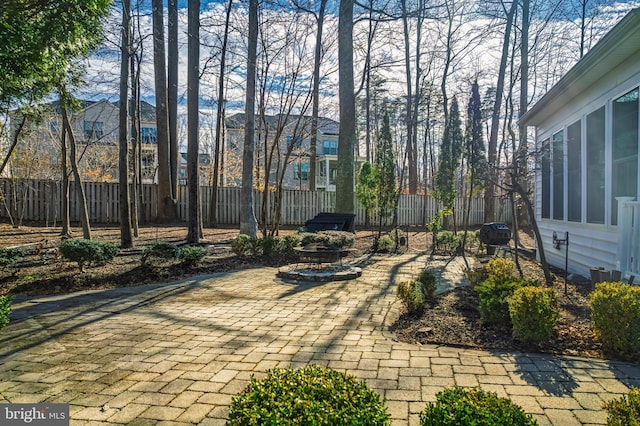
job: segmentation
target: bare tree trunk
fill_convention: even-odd
[[[61,140],[61,166],[62,188],[62,194],[61,231],[60,235],[64,238],[72,236],[70,221],[69,204],[69,198],[70,194],[69,187],[69,179],[67,159],[66,132],[63,128]]]
[[[416,163],[415,158],[415,154],[413,148],[413,99],[411,70],[409,22],[408,9],[407,11],[406,0],[401,0],[404,42],[405,52],[405,62],[406,84],[407,95],[406,102],[406,127],[407,135],[405,151],[409,165],[408,170],[408,189],[410,194],[415,194],[417,191],[417,174],[415,168],[411,166]]]
[[[167,94],[168,112],[169,146],[169,164],[171,180],[171,190],[174,198],[177,198],[178,190],[178,161],[179,157],[177,109],[178,101],[178,62],[179,58],[178,47],[178,0],[168,0],[168,41],[167,46],[168,50],[167,54],[168,70],[167,68],[168,86]]]
[[[320,74],[320,70],[322,46],[322,40],[325,11],[327,0],[321,0],[320,7],[317,18],[317,22],[316,43],[314,55],[313,85],[312,94],[313,99],[310,144],[309,191],[315,191],[316,187],[316,167],[317,145],[318,120],[319,112],[319,96]]]
[[[12,141],[10,146],[0,167],[0,176],[1,176],[14,150],[17,145],[21,132],[24,127],[27,120],[27,116],[23,116],[18,125],[13,135]]]
[[[167,87],[163,19],[163,9],[162,0],[152,0],[153,14],[154,74],[156,101],[157,144],[158,164],[158,215],[157,220],[161,222],[167,222],[176,219],[175,202],[171,184],[170,158],[168,127],[167,96]]]
[[[122,0],[121,57],[120,82],[119,105],[119,207],[120,229],[120,243],[122,248],[132,248],[133,242],[131,228],[130,195],[129,197],[128,136],[128,113],[129,109],[128,92],[130,41],[130,14],[131,12],[129,0]]]
[[[131,161],[133,172],[133,192],[131,195],[131,218],[134,238],[139,236],[139,212],[141,204],[140,194],[142,189],[141,168],[141,149],[139,137],[139,97],[138,93],[139,79],[139,73],[136,72],[135,59],[134,55],[130,55],[130,62],[131,94],[130,122],[131,128]]]
[[[496,171],[497,151],[497,143],[499,130],[500,116],[505,77],[513,18],[518,2],[512,2],[509,12],[507,13],[507,17],[502,49],[502,53],[496,89],[496,98],[494,103],[488,147],[488,157],[489,175],[484,195],[485,213],[484,222],[493,222],[495,218],[494,200],[496,187],[496,183],[498,178]]]
[[[76,186],[76,190],[80,208],[80,219],[83,232],[83,239],[91,239],[91,232],[89,222],[87,204],[83,186],[78,168],[76,150],[76,141],[70,124],[66,107],[62,107],[62,111],[63,127],[68,137],[70,146],[70,154],[71,166]]]
[[[222,135],[225,107],[225,91],[226,57],[231,13],[233,0],[229,0],[226,16],[223,42],[221,48],[220,71],[218,78],[218,101],[216,119],[215,141],[211,200],[210,198],[209,226],[214,227],[217,225],[217,195],[219,183],[220,157],[220,148],[222,141]]]
[[[249,0],[249,7],[248,51],[247,62],[247,73],[244,140],[242,175],[241,204],[240,233],[255,237],[257,233],[257,222],[254,211],[253,204],[253,175],[255,140],[255,103],[256,81],[257,42],[258,34],[258,0]]]
[[[343,213],[355,213],[354,170],[354,148],[356,141],[356,131],[355,102],[353,68],[353,0],[340,0],[339,13],[338,43],[339,57],[339,137],[336,188],[336,212]]]
[[[199,164],[198,160],[199,140],[199,52],[200,45],[199,38],[199,18],[200,0],[189,0],[188,7],[188,85],[187,89],[188,115],[188,141],[187,164],[188,190],[188,228],[187,243],[199,243],[201,235],[199,208]]]

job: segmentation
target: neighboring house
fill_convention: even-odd
[[[272,146],[277,137],[280,150],[279,158],[273,159],[274,165],[279,159],[282,165],[288,147],[293,146],[288,162],[283,183],[284,189],[299,189],[304,190],[309,188],[311,116],[290,115],[286,118],[282,115],[265,116],[264,123],[256,116],[256,145],[255,154],[256,162],[262,167],[264,159],[264,145]],[[337,155],[339,140],[339,123],[328,118],[319,117],[318,123],[316,153],[316,190],[336,191],[337,161]],[[232,186],[240,184],[241,171],[240,167],[241,163],[244,139],[244,128],[245,116],[242,112],[229,117],[225,121],[224,184]],[[362,157],[355,157],[355,171],[359,170],[361,164],[366,160]],[[270,176],[270,184],[274,184],[275,175]]]
[[[521,124],[536,127],[536,144],[539,154],[537,163],[535,193],[536,219],[541,232],[546,256],[550,264],[563,268],[565,264],[565,246],[554,247],[553,233],[561,240],[569,235],[568,258],[568,270],[588,277],[590,268],[597,267],[622,270],[625,276],[634,275],[637,283],[640,273],[640,161],[639,149],[640,45],[640,9],[634,9],[623,19],[520,119]]]
[[[209,185],[211,170],[211,158],[210,154],[204,153],[198,153],[199,173],[199,185]],[[187,162],[187,152],[181,152],[180,155],[179,160],[178,177],[180,185],[187,185],[188,181]]]
[[[84,180],[116,181],[118,177],[118,149],[119,109],[116,102],[101,101],[81,101],[81,108],[72,114],[70,118],[77,144],[77,154],[80,159],[80,169]],[[27,148],[33,147],[33,141],[38,141],[37,149],[33,148],[30,156],[39,157],[48,163],[54,176],[60,176],[56,169],[60,162],[61,151],[60,147],[62,120],[59,102],[47,103],[49,113],[45,115],[43,124],[28,127],[28,137],[23,138],[27,144],[18,144],[18,158],[24,158]],[[157,134],[155,118],[155,108],[143,100],[140,107],[141,125],[141,157],[143,182],[154,182],[157,165]],[[42,177],[31,175],[23,166],[18,177]]]

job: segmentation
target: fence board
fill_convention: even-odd
[[[61,182],[51,180],[22,180],[0,179],[0,218],[9,219],[16,221],[35,221],[53,224],[60,221],[63,195]],[[282,192],[281,225],[303,226],[304,222],[320,212],[335,212],[335,192],[292,190]],[[95,223],[119,224],[119,184],[99,182],[84,182],[83,186],[86,195],[90,222]],[[425,226],[438,212],[438,202],[430,196],[402,194],[399,199],[398,210],[398,225],[403,226]],[[240,222],[241,187],[220,187],[218,191],[216,210],[218,224],[236,225]],[[140,219],[142,223],[154,221],[157,216],[158,187],[153,184],[146,184],[141,187]],[[470,224],[478,225],[483,223],[484,211],[484,201],[480,196],[471,200]],[[511,223],[511,206],[506,199],[495,199],[496,221]],[[79,221],[80,206],[78,205],[76,185],[71,181],[69,196],[70,218],[74,223]],[[203,186],[200,190],[203,223],[209,223],[211,187]],[[186,186],[180,186],[178,196],[178,212],[181,219],[187,220],[188,203]],[[460,198],[456,200],[456,222],[461,225],[465,222],[464,212],[467,201]],[[254,209],[256,216],[260,221],[263,195],[260,191],[254,191]],[[273,218],[275,194],[270,192],[267,196],[267,217],[270,222]],[[358,202],[356,208],[356,224],[361,225],[365,223],[365,210]],[[378,218],[372,214],[370,218],[372,224],[378,224]],[[391,217],[385,222],[391,224]]]

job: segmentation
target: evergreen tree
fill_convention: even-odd
[[[376,206],[377,197],[376,197],[378,181],[375,171],[370,162],[363,163],[358,174],[356,186],[356,199],[362,204],[365,209],[365,225],[366,227],[370,226],[370,216]]]
[[[397,195],[397,183],[395,171],[395,158],[390,123],[389,111],[385,111],[379,137],[378,138],[375,163],[374,167],[375,173],[378,178],[377,197],[377,211],[379,215],[380,225],[379,231],[381,231],[382,221],[390,216],[394,212]]]
[[[451,104],[449,118],[446,124],[441,147],[438,165],[438,170],[435,177],[435,186],[434,197],[441,202],[446,213],[452,214],[454,208],[456,193],[455,178],[457,169],[460,163],[464,145],[464,141],[459,113],[457,98],[454,97]]]
[[[486,177],[487,167],[485,146],[483,138],[482,107],[479,91],[479,86],[476,80],[472,85],[471,96],[467,108],[466,145],[466,159],[468,170],[468,186],[467,203],[465,211],[465,221],[464,219],[465,231],[462,243],[463,249],[466,245],[468,224],[471,207],[471,201],[475,191],[483,186]]]

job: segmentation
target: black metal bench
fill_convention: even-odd
[[[312,232],[330,230],[354,232],[355,214],[321,212],[313,218],[305,222],[305,227],[307,231]]]

